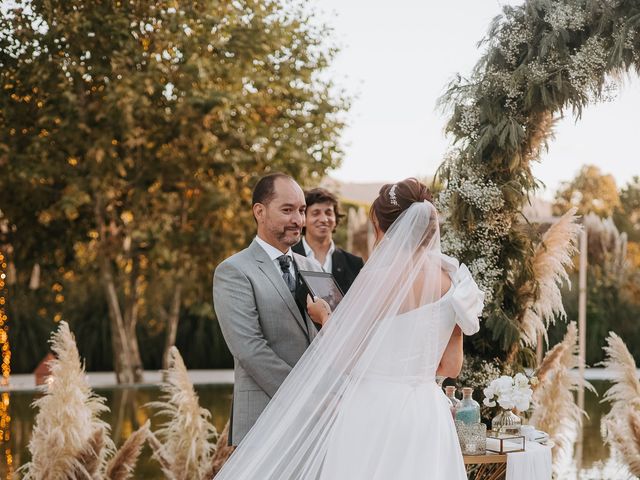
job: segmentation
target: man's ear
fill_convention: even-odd
[[[264,205],[260,203],[255,203],[252,208],[254,216],[254,217],[259,224],[262,219],[263,219],[265,211],[265,207]]]

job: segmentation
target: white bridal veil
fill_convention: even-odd
[[[341,413],[341,403],[351,390],[369,376],[404,381],[431,381],[440,361],[442,338],[438,329],[430,325],[438,320],[443,296],[449,296],[453,288],[444,293],[449,283],[442,280],[447,271],[455,284],[457,262],[441,254],[438,220],[435,209],[430,202],[417,202],[405,211],[394,223],[377,246],[347,294],[280,388],[254,426],[217,476],[215,480],[315,480],[320,478],[334,426]],[[465,334],[473,334],[478,328],[477,315],[464,314],[465,295],[461,294],[458,301],[452,297],[450,304],[463,313],[455,318]],[[464,280],[455,290],[466,289]],[[399,329],[406,333],[401,336],[395,335]]]

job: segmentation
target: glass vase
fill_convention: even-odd
[[[456,421],[455,424],[458,437],[462,452],[463,455],[482,455],[486,454],[487,428],[484,423],[466,424],[460,421]]]
[[[445,389],[446,396],[450,403],[450,410],[454,419],[455,419],[456,410],[460,404],[460,400],[455,397],[456,386],[446,386]]]
[[[480,404],[474,400],[472,396],[473,392],[473,388],[466,387],[462,389],[463,397],[456,409],[455,419],[461,421],[466,424],[475,424],[480,423]]]
[[[521,417],[516,414],[511,410],[504,409],[492,419],[491,426],[492,431],[501,433],[514,434],[519,434],[522,423]]]

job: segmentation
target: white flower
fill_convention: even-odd
[[[607,58],[604,40],[599,37],[596,36],[588,38],[577,52],[571,56],[569,67],[569,79],[574,88],[581,90],[587,90],[589,89],[598,90],[599,83],[607,64]]]
[[[564,4],[557,2],[552,2],[549,4],[551,8],[545,12],[544,19],[547,22],[556,30],[571,30],[578,31],[583,29],[588,19],[586,11],[576,5]]]
[[[509,394],[505,394],[501,396],[500,396],[498,400],[498,404],[503,408],[507,410],[511,410],[515,407],[515,403],[513,397]]]
[[[515,408],[521,411],[525,411],[529,409],[532,395],[532,390],[529,386],[529,380],[524,374],[518,373],[514,377],[503,375],[493,380],[484,390],[485,398],[483,404],[489,407],[494,407],[496,403],[506,410],[510,410]]]
[[[530,401],[532,393],[531,389],[526,389],[517,391],[514,396],[514,403],[515,407],[520,411],[525,411],[529,409],[530,405]]]
[[[462,106],[462,111],[460,120],[458,125],[462,132],[471,139],[475,139],[479,136],[477,131],[479,124],[480,112],[479,108],[475,105],[468,106],[464,105],[466,106]]]
[[[494,381],[497,389],[500,393],[505,393],[511,391],[513,386],[513,381],[512,377],[504,375]]]
[[[528,379],[525,375],[521,373],[517,373],[514,378],[514,385],[519,388],[527,388],[529,384],[529,380]]]
[[[485,397],[483,401],[483,403],[485,406],[492,407],[496,406],[496,402],[491,400],[490,399]]]

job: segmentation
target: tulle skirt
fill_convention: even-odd
[[[328,447],[320,478],[327,480],[467,480],[462,456],[448,402],[445,395],[435,382],[389,379],[365,377],[355,386],[345,392],[340,412],[328,438]]]

